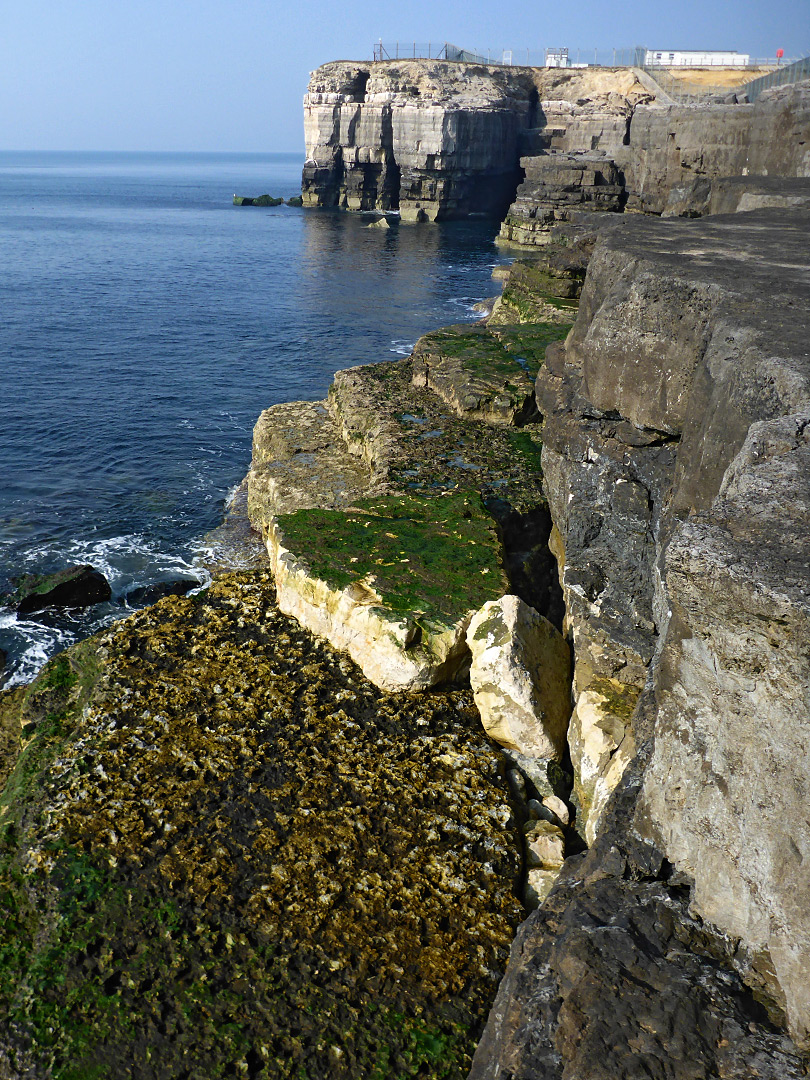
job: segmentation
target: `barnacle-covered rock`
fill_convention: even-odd
[[[464,1076],[521,911],[514,895],[520,859],[496,751],[483,735],[469,690],[420,696],[385,694],[368,683],[352,663],[277,611],[269,573],[224,575],[197,597],[168,598],[51,662],[15,706],[23,719],[21,752],[2,801],[0,866],[0,1048],[7,1075],[66,1080],[93,1076],[176,1077]]]

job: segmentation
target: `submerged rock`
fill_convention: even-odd
[[[104,575],[88,564],[69,567],[54,574],[42,575],[26,575],[19,583],[12,604],[20,614],[28,614],[51,606],[64,607],[85,607],[111,599],[111,588]]]
[[[178,578],[173,580],[152,582],[142,586],[137,586],[128,590],[122,599],[127,606],[144,606],[154,603],[167,596],[181,596],[202,585],[198,578]]]

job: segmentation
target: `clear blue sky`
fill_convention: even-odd
[[[5,0],[0,15],[0,149],[296,151],[303,148],[301,100],[310,70],[332,59],[370,59],[373,41],[450,41],[466,48],[536,50],[559,45],[587,53],[642,44],[657,48],[726,48],[771,57],[780,46],[788,57],[810,54],[810,0],[676,0],[667,4],[638,0],[620,2],[520,0],[500,4],[482,0],[403,0],[391,5],[363,0],[344,2],[277,0],[40,0],[31,6]]]

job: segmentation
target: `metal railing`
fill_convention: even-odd
[[[436,59],[460,62],[481,63],[501,63],[500,55],[498,60],[490,60],[488,56],[463,49],[446,42],[434,43],[406,42],[384,43],[380,41],[374,45],[374,61],[406,59]]]
[[[753,101],[765,90],[771,87],[810,79],[810,56],[780,67],[768,74],[752,81],[739,88],[740,92],[747,94],[749,101]]]
[[[755,100],[763,90],[773,86],[799,81],[810,78],[810,57],[801,60],[778,66],[776,60],[772,61],[775,70],[754,80],[733,85],[696,85],[689,82],[687,78],[678,78],[672,74],[671,70],[655,64],[639,64],[667,95],[678,104],[700,104],[715,98],[724,98],[732,94],[740,98],[747,96],[749,101]],[[754,67],[767,66],[766,62],[758,61],[747,66]],[[678,67],[678,71],[689,69]]]
[[[740,70],[773,66],[774,71],[743,86],[690,86],[687,81],[676,78],[661,61],[645,63],[649,50],[641,46],[608,49],[532,48],[464,49],[447,42],[378,42],[373,45],[373,60],[431,59],[501,66],[561,67],[572,68],[589,66],[610,67],[640,67],[647,71],[670,97],[681,103],[698,102],[711,97],[733,93],[748,93],[751,100],[769,86],[810,77],[806,67],[808,59],[784,62],[777,59],[749,59],[747,65],[739,65]],[[677,71],[690,71],[688,65],[678,65]],[[567,57],[564,66],[556,60],[563,54]],[[714,66],[710,64],[700,64],[695,69]]]
[[[532,48],[463,49],[446,42],[402,42],[384,43],[380,41],[373,46],[373,60],[434,59],[503,66],[521,66],[546,67],[548,56],[565,50],[553,48]],[[629,47],[613,49],[568,49],[568,66],[633,66],[636,49]]]

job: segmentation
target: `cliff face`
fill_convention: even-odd
[[[576,323],[564,346],[552,346],[536,383],[543,424],[543,468],[575,657],[575,711],[568,737],[592,850],[580,866],[573,859],[546,905],[524,926],[472,1076],[488,1077],[507,1067],[515,1077],[612,1076],[695,1076],[802,1076],[795,1050],[770,1042],[768,1021],[728,974],[723,1009],[703,996],[718,974],[718,959],[741,975],[775,1020],[783,1009],[798,1046],[810,1046],[807,958],[810,953],[806,741],[810,676],[807,653],[810,585],[806,540],[810,517],[810,361],[806,320],[808,211],[759,211],[692,222],[630,218],[603,232],[591,260]],[[664,1068],[678,1044],[692,1071]],[[672,997],[658,1018],[645,1003],[661,991]],[[700,1036],[689,1011],[698,1000],[707,1025]]]
[[[758,175],[789,177],[810,177],[810,145],[806,139],[810,125],[810,86],[805,83],[775,88],[762,94],[753,105],[640,107],[634,112],[630,125],[628,149],[619,157],[626,176],[629,208],[658,213],[666,212],[672,193],[702,177],[710,179],[727,176]]]
[[[313,73],[304,102],[307,156],[302,185],[305,206],[339,206],[355,210],[399,210],[404,219],[418,220],[482,214],[503,216],[520,179],[520,153],[543,144],[580,148],[621,145],[635,101],[650,99],[631,72],[572,72],[414,60],[381,62],[365,65],[342,62],[327,64]]]
[[[755,104],[670,106],[640,101],[629,112],[625,137],[588,138],[580,123],[559,115],[555,128],[549,115],[549,128],[530,147],[521,163],[525,176],[500,231],[502,240],[525,245],[545,244],[556,222],[571,220],[578,212],[595,210],[632,211],[679,216],[699,216],[704,213],[751,209],[787,194],[767,192],[767,179],[810,177],[810,150],[806,134],[810,126],[810,86],[806,83],[776,88],[761,95]],[[733,192],[724,178],[758,176],[762,191],[754,191],[750,180]],[[792,193],[794,200],[802,195],[799,188]],[[712,190],[719,181],[722,190]]]

